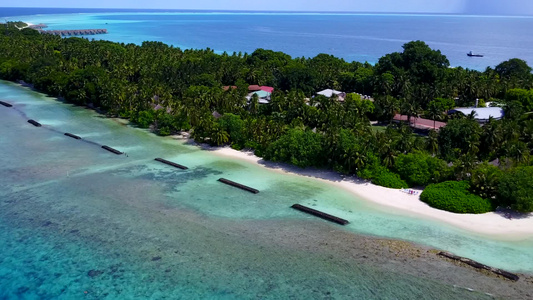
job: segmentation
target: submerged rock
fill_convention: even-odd
[[[30,288],[26,286],[21,286],[23,287],[19,287],[17,290],[17,294],[20,294],[18,295],[26,293]]]
[[[103,274],[104,272],[105,271],[97,270],[91,270],[89,271],[88,271],[87,275],[92,278],[96,277]]]

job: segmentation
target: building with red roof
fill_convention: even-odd
[[[248,90],[252,92],[253,91],[260,91],[261,89],[262,88],[258,85],[249,85]]]
[[[431,129],[438,130],[442,127],[446,126],[446,123],[444,122],[435,121],[428,119],[419,118],[412,116],[410,120],[410,124],[409,125],[414,128],[425,130],[429,130]],[[398,122],[407,122],[408,116],[404,115],[397,114],[394,116],[394,120]]]
[[[275,90],[274,89],[273,87],[265,86],[260,86],[260,90],[270,93],[271,93]]]
[[[230,88],[233,89],[237,89],[237,86],[223,86],[223,90],[226,91],[230,89]]]

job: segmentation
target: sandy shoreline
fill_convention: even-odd
[[[399,214],[438,221],[475,233],[496,237],[507,240],[518,240],[533,237],[533,214],[516,218],[508,219],[502,214],[494,212],[476,215],[472,214],[456,214],[432,208],[419,199],[420,189],[418,195],[411,195],[400,190],[387,188],[368,183],[354,177],[346,177],[332,171],[313,169],[303,169],[288,165],[268,162],[250,152],[237,151],[228,147],[221,148],[208,148],[216,155],[247,161],[278,172],[300,176],[310,177],[343,189],[351,193],[360,199],[381,205],[383,209],[394,208]]]

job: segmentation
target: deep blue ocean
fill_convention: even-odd
[[[313,57],[320,53],[330,54],[352,61],[376,63],[384,54],[402,50],[402,45],[413,40],[422,40],[447,56],[452,66],[483,70],[488,66],[492,67],[511,58],[521,58],[533,65],[533,17],[451,15],[383,14],[302,13],[187,11],[155,10],[149,11],[133,10],[71,9],[0,8],[0,15],[12,21],[19,20],[35,23],[44,22],[52,29],[108,28],[109,35],[91,37],[130,43],[141,43],[146,40],[157,40],[184,48],[211,48],[218,52],[251,52],[258,48],[282,51],[294,57]],[[473,58],[465,56],[468,51],[484,54],[484,58]]]
[[[395,246],[386,239],[411,242],[435,249],[442,249],[514,272],[533,273],[533,237],[478,234],[406,211],[398,211],[358,198],[353,194],[316,178],[299,176],[203,150],[183,140],[159,137],[118,120],[104,118],[91,110],[73,106],[12,83],[0,81],[0,100],[12,103],[14,108],[0,107],[0,299],[475,299],[492,299],[487,293],[525,289],[522,281],[517,287],[495,278],[437,261],[394,257]],[[383,54],[400,50],[404,42],[418,38],[443,51],[455,65],[481,69],[514,56],[533,61],[529,31],[533,23],[532,18],[458,16],[252,13],[50,9],[26,9],[0,8],[0,14],[9,20],[48,24],[50,29],[107,28],[110,34],[90,37],[132,43],[155,40],[186,48],[211,48],[217,51],[252,51],[259,47],[287,52],[293,56],[312,56],[324,52],[351,60],[375,62]],[[349,220],[349,225],[341,227],[289,209],[294,202],[308,205]],[[220,184],[220,176],[253,186],[262,192],[254,195]],[[189,166],[189,171],[175,170],[154,161],[154,157],[161,157]],[[102,143],[129,153],[118,156],[100,149]],[[379,237],[367,249],[357,248],[366,236]],[[483,59],[468,59],[465,54],[469,50],[486,54]],[[27,123],[28,118],[39,120],[44,126],[37,128]],[[83,137],[81,142],[64,136],[65,131]]]

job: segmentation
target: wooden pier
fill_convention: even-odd
[[[66,30],[41,30],[37,30],[42,34],[48,34],[62,36],[72,36],[87,35],[106,34],[108,33],[107,29],[88,29]]]
[[[519,280],[519,276],[515,274],[499,269],[495,268],[485,265],[473,260],[455,255],[448,252],[439,252],[438,255],[445,257],[452,260],[461,262],[469,265],[477,269],[482,269],[487,270],[495,274],[496,274],[513,281],[517,281]]]
[[[162,158],[155,158],[155,160],[168,165],[184,170],[185,170],[189,169],[185,166],[169,161]]]
[[[105,145],[104,145],[100,147],[106,150],[118,155],[123,154],[123,152],[120,152],[120,151]]]
[[[297,210],[313,215],[318,217],[338,224],[343,225],[349,224],[349,221],[317,210],[298,204],[295,204],[291,206],[291,207]]]
[[[42,125],[38,122],[34,120],[31,119],[27,121],[29,123],[37,127],[41,127]]]
[[[0,101],[0,105],[2,105],[6,107],[12,107],[12,104],[8,103],[9,102]]]
[[[256,194],[259,193],[259,190],[246,186],[241,184],[224,178],[220,178],[218,181],[234,187]]]
[[[78,140],[81,139],[82,139],[82,138],[76,135],[69,133],[64,133],[64,135]]]

